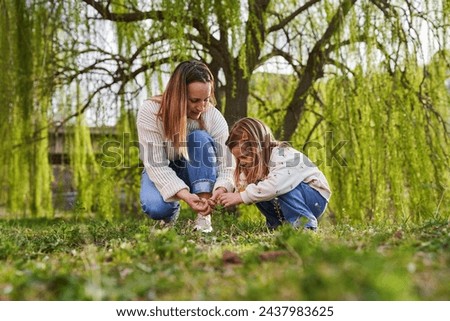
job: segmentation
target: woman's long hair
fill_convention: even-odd
[[[161,107],[157,116],[162,120],[165,138],[173,142],[174,147],[182,157],[188,158],[187,149],[183,143],[187,142],[188,85],[195,82],[211,83],[211,91],[210,102],[215,106],[214,85],[214,78],[210,70],[203,62],[193,60],[180,63],[175,69],[170,78],[167,86],[161,98]],[[200,117],[200,127],[204,128],[203,120]]]
[[[227,147],[231,150],[235,147],[239,147],[242,155],[250,160],[250,164],[242,166],[240,159],[236,159],[236,167],[234,177],[236,184],[239,184],[240,173],[244,173],[247,183],[256,183],[266,178],[269,172],[270,157],[274,147],[282,145],[287,145],[287,143],[276,141],[268,126],[258,119],[246,117],[241,119],[234,124],[230,130],[230,135],[226,142]]]

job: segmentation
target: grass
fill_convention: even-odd
[[[79,219],[68,216],[54,219],[0,219],[0,300],[448,300],[450,296],[450,255],[448,249],[450,234],[448,219],[436,219],[417,224],[410,223],[402,225],[372,224],[361,225],[341,223],[334,225],[324,219],[318,233],[295,230],[286,225],[273,232],[267,230],[259,216],[243,215],[239,217],[229,214],[215,215],[213,219],[214,233],[202,234],[192,231],[192,213],[184,212],[175,226],[170,229],[160,227],[158,223],[141,216],[119,219],[109,222],[97,218]]]

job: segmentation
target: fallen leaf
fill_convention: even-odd
[[[225,264],[241,264],[242,262],[242,261],[238,254],[234,252],[226,250],[223,253],[222,259]]]
[[[403,232],[401,230],[397,230],[394,234],[394,236],[398,239],[402,239],[403,237]]]

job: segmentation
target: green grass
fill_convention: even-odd
[[[183,212],[175,227],[168,229],[160,228],[158,223],[141,216],[124,218],[109,222],[99,219],[78,219],[68,216],[55,219],[0,219],[0,300],[446,300],[450,299],[449,220],[437,219],[418,224],[391,225],[383,224],[362,225],[341,223],[336,225],[324,220],[318,233],[294,230],[287,225],[273,232],[268,231],[259,216],[243,215],[239,217],[229,214],[215,215],[213,219],[214,232],[206,235],[191,231],[193,213]]]

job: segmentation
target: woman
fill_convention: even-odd
[[[330,187],[324,175],[305,155],[291,147],[287,143],[276,141],[270,129],[262,122],[253,118],[244,118],[233,124],[226,144],[236,159],[236,168],[234,176],[239,191],[232,193],[224,193],[219,196],[218,202],[226,207],[243,203],[248,204],[256,203],[257,207],[266,218],[267,226],[272,230],[286,221],[295,227],[302,226],[307,229],[316,230],[318,226],[318,218],[322,215],[326,208],[331,195]]]
[[[151,218],[169,223],[174,223],[180,212],[179,200],[183,200],[198,214],[194,228],[203,232],[211,232],[211,206],[223,192],[233,191],[233,161],[225,144],[228,137],[228,126],[223,116],[215,107],[214,78],[207,66],[200,61],[186,61],[179,64],[174,71],[162,96],[157,96],[145,101],[138,113],[137,124],[140,147],[140,155],[145,168],[142,175],[140,197],[143,211]]]

